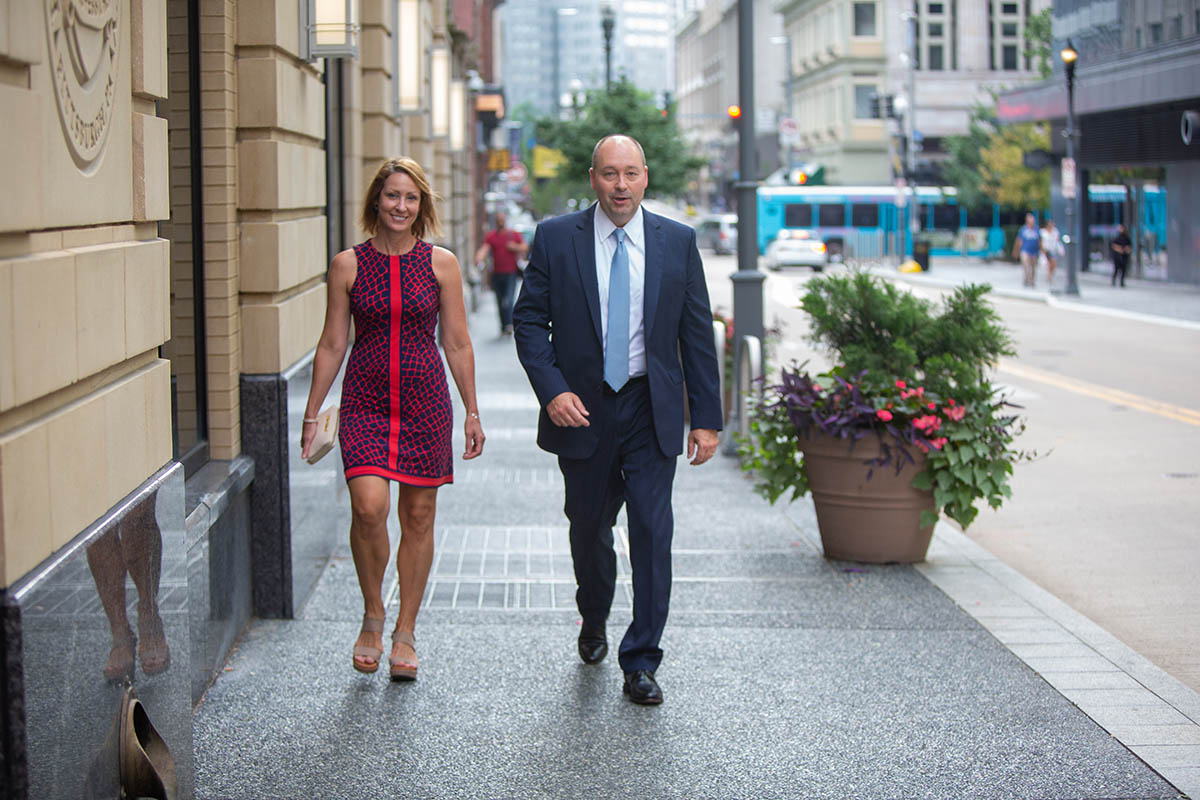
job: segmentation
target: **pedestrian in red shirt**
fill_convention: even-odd
[[[495,229],[486,234],[484,241],[475,254],[476,265],[481,268],[489,250],[492,257],[492,266],[489,274],[491,287],[496,295],[502,336],[513,335],[512,311],[517,281],[519,276],[517,260],[527,252],[528,246],[519,232],[506,228],[507,221],[505,212],[496,212],[495,217]]]

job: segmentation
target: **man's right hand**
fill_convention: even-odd
[[[563,392],[552,399],[546,406],[546,410],[552,422],[559,427],[587,427],[591,424],[587,419],[589,413],[578,396],[571,392]]]

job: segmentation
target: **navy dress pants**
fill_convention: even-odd
[[[605,393],[602,409],[589,409],[591,425],[601,425],[598,451],[589,459],[558,458],[565,485],[565,512],[570,524],[570,543],[578,589],[575,598],[585,626],[600,626],[606,622],[614,596],[616,575],[613,527],[622,504],[626,506],[633,589],[633,619],[619,646],[619,663],[624,672],[657,669],[663,656],[659,644],[668,614],[671,579],[671,544],[673,535],[672,488],[677,458],[663,456],[656,439],[652,418],[648,383],[644,377],[632,379],[618,394]]]

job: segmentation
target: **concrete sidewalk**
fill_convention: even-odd
[[[508,339],[499,339],[491,297],[472,320],[486,448],[481,460],[456,464],[456,482],[439,493],[436,557],[417,632],[422,677],[408,686],[356,673],[349,664],[362,606],[347,545],[319,576],[314,593],[295,620],[254,622],[195,714],[197,795],[203,798],[498,797],[989,798],[1166,798],[1200,790],[1200,699],[988,556],[947,525],[939,527],[929,562],[919,567],[851,565],[823,559],[810,502],[772,507],[755,495],[734,460],[720,456],[698,469],[680,462],[675,498],[674,594],[659,677],[667,702],[660,708],[636,707],[623,698],[616,658],[588,668],[575,656],[574,586],[556,461],[533,444],[537,405]],[[618,639],[630,614],[627,549],[620,529],[620,586],[608,631]],[[349,518],[345,491],[325,506],[306,509],[344,539]],[[394,570],[386,580],[390,626],[396,611]]]
[[[1090,271],[1077,273],[1079,296],[1065,295],[1066,271],[1062,266],[1056,271],[1053,288],[1047,287],[1045,271],[1038,272],[1038,286],[1032,289],[1021,286],[1022,275],[1020,265],[1008,262],[986,262],[976,258],[934,256],[928,273],[899,273],[894,266],[864,265],[882,274],[918,285],[950,287],[968,283],[989,283],[997,295],[1043,302],[1065,309],[1101,313],[1200,329],[1200,287],[1147,279],[1127,279],[1125,288],[1111,286],[1111,263],[1092,264]]]

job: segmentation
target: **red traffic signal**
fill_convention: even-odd
[[[739,105],[734,104],[727,107],[727,114],[730,119],[733,120],[740,118],[742,112]]]

